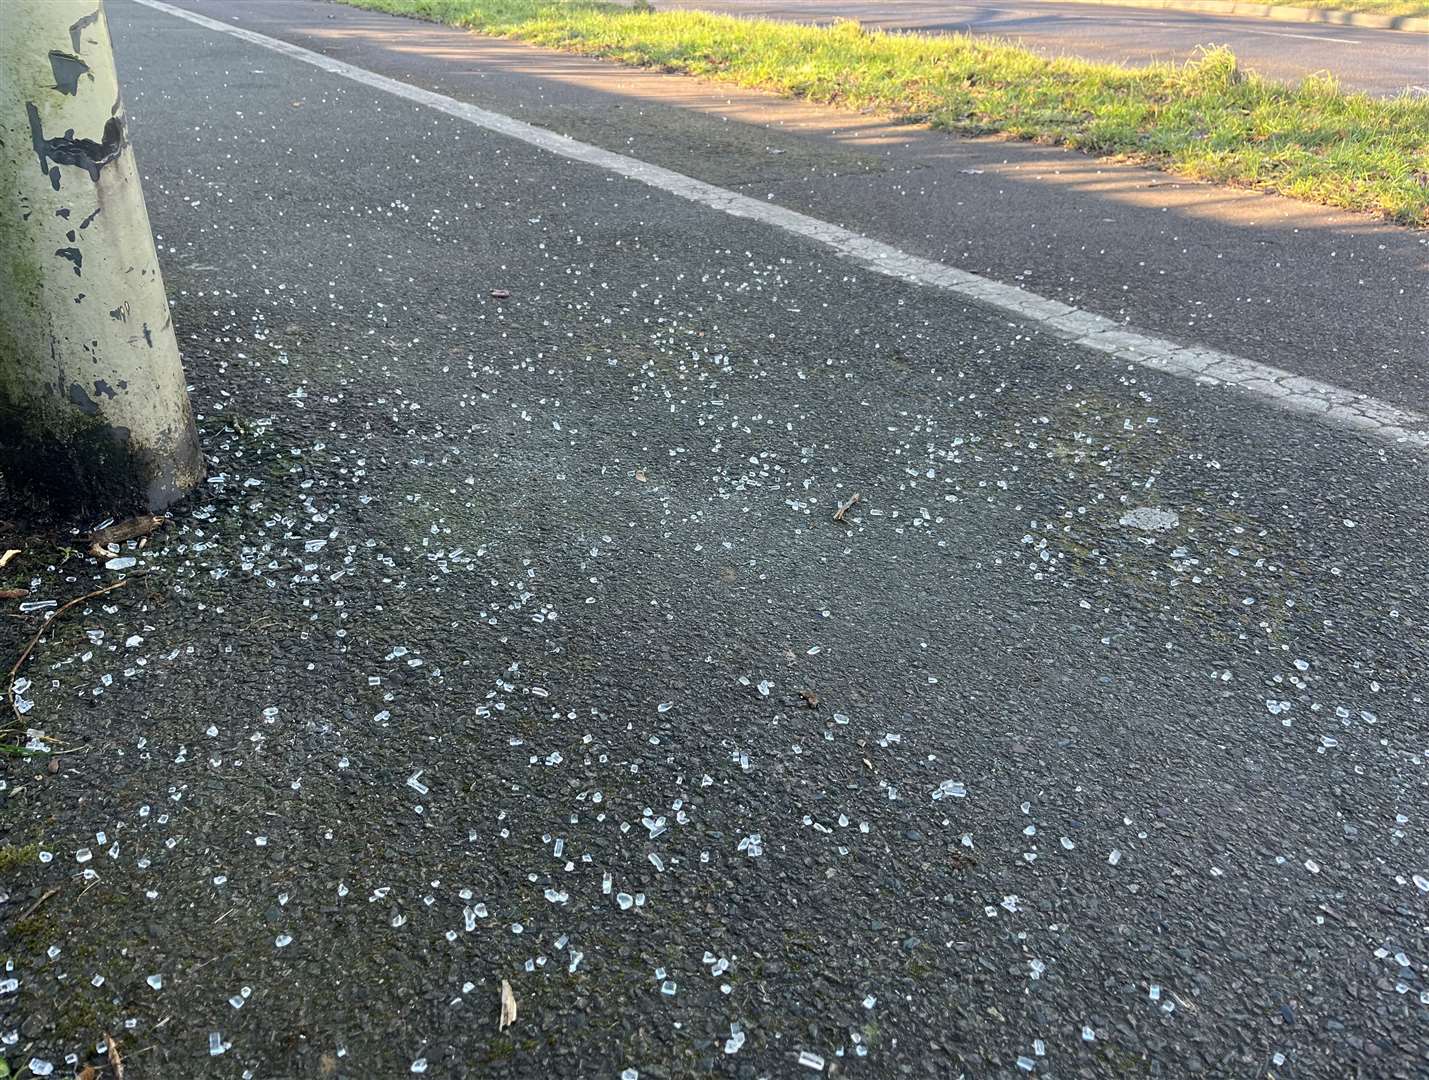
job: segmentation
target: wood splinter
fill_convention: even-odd
[[[861,501],[861,497],[859,493],[855,493],[850,499],[838,505],[833,517],[834,522],[842,522],[847,512]]]
[[[88,538],[90,545],[90,554],[100,560],[107,560],[113,557],[114,552],[109,545],[119,545],[126,541],[147,536],[166,525],[168,519],[163,515],[142,514],[92,532]]]

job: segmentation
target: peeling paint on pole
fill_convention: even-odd
[[[95,511],[163,508],[201,482],[203,467],[177,346],[120,97],[107,21],[100,0],[3,0],[0,10],[0,471],[10,485],[39,494],[63,508]]]

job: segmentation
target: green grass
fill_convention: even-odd
[[[1397,16],[1429,16],[1429,4],[1422,0],[1250,0],[1272,6],[1285,6],[1338,11],[1359,12]]]
[[[880,111],[960,133],[995,134],[1064,144],[1095,154],[1127,157],[1190,177],[1258,188],[1325,204],[1378,214],[1406,225],[1429,226],[1429,99],[1382,100],[1342,91],[1332,79],[1316,77],[1290,87],[1240,70],[1232,53],[1219,48],[1182,67],[1130,68],[1071,59],[1050,60],[1023,49],[977,37],[871,33],[850,22],[824,28],[681,11],[638,11],[592,0],[343,0],[353,5],[439,21],[489,34],[665,71],[682,72],[848,108]]]

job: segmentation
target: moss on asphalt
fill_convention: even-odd
[[[35,862],[38,856],[39,847],[37,843],[32,843],[23,846],[11,844],[0,846],[0,874],[12,874],[23,867]]]

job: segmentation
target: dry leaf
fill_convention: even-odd
[[[117,1044],[107,1031],[104,1036],[107,1048],[108,1061],[114,1075],[114,1080],[124,1080],[124,1065]]]
[[[85,1065],[76,1076],[76,1080],[97,1080],[98,1072],[93,1066]]]
[[[502,979],[500,987],[500,1007],[499,1030],[503,1030],[515,1023],[517,1016],[517,1003],[508,980]]]
[[[8,588],[6,589],[0,589],[0,599],[23,599],[29,595],[29,590],[24,588]]]
[[[820,701],[819,695],[811,690],[800,690],[799,695],[806,707],[812,709],[818,708]]]

